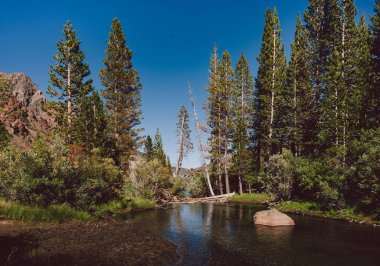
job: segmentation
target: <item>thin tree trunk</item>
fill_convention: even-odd
[[[225,121],[225,132],[224,145],[224,171],[225,179],[226,193],[229,194],[230,192],[229,180],[228,165],[228,132],[227,134],[228,128],[228,116],[226,116]]]
[[[178,174],[181,168],[183,157],[183,133],[185,119],[185,115],[183,113],[181,124],[180,134],[180,138],[178,152],[178,156],[176,168],[174,175],[175,177],[179,175]]]
[[[202,143],[202,139],[200,127],[198,118],[195,106],[195,102],[192,94],[192,90],[190,84],[189,85],[189,91],[191,104],[193,109],[193,113],[195,122],[195,125],[197,130],[197,134],[199,150],[201,155],[201,163],[206,175],[207,182],[210,193],[213,196],[215,196],[215,194],[212,187],[209,174],[208,168],[207,166]]]
[[[274,113],[274,109],[275,93],[274,88],[275,90],[275,80],[276,62],[276,30],[274,30],[273,35],[273,39],[274,43],[273,48],[273,56],[272,75],[272,84],[271,97],[270,114],[270,118],[269,137],[268,135],[270,141],[271,140],[273,135],[273,131]]]
[[[70,129],[72,122],[71,116],[72,114],[72,98],[71,81],[71,67],[69,63],[67,69],[68,74],[67,79],[67,87],[68,85],[67,91],[68,95],[67,110],[67,118],[68,126]]]

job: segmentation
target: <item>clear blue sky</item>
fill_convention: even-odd
[[[140,74],[143,89],[142,93],[144,134],[153,135],[159,127],[164,139],[164,146],[174,165],[176,158],[177,143],[175,130],[176,116],[181,106],[186,105],[190,111],[190,106],[186,83],[190,81],[194,89],[199,108],[206,98],[205,87],[207,83],[209,58],[214,43],[217,42],[221,52],[226,49],[230,52],[234,65],[243,51],[251,64],[251,72],[256,75],[257,65],[256,58],[259,53],[266,8],[276,6],[279,13],[287,55],[290,51],[290,44],[294,34],[297,12],[303,13],[308,4],[308,0],[237,0],[233,1],[223,0],[160,0],[88,1],[70,0],[60,1],[0,0],[1,9],[0,24],[0,72],[23,72],[29,75],[44,93],[48,85],[48,75],[49,65],[54,63],[52,56],[57,53],[56,42],[60,39],[63,26],[67,19],[72,22],[82,43],[82,48],[86,54],[86,60],[89,64],[96,88],[101,89],[98,73],[102,66],[102,61],[112,19],[117,16],[121,21],[127,37],[127,43],[134,52],[133,62]],[[374,0],[357,0],[356,4],[360,13],[372,14]],[[184,163],[185,168],[199,166],[199,154],[194,151]],[[204,110],[198,109],[201,114],[201,119],[205,118]],[[197,138],[193,134],[193,142]]]

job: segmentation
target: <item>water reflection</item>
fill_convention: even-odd
[[[253,225],[253,214],[263,208],[239,204],[189,204],[177,206],[171,209],[154,211],[140,214],[136,217],[157,232],[178,245],[182,258],[179,264],[186,265],[271,265],[377,265],[380,260],[378,249],[380,245],[380,229],[363,226],[299,216],[293,216],[297,226],[270,227]]]

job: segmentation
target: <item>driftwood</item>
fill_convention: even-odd
[[[200,198],[191,198],[183,199],[180,201],[176,201],[170,203],[174,204],[190,204],[197,203],[216,202],[225,202],[230,198],[235,195],[235,192],[232,193],[219,195],[215,196]]]

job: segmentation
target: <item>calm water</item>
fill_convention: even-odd
[[[189,204],[177,206],[171,209],[153,211],[139,214],[134,219],[140,219],[155,231],[178,245],[182,259],[178,264],[189,265],[274,265],[380,265],[380,229],[368,226],[295,215],[291,215],[297,225],[293,227],[276,227],[254,226],[252,221],[254,213],[261,209],[252,206],[239,204]]]

